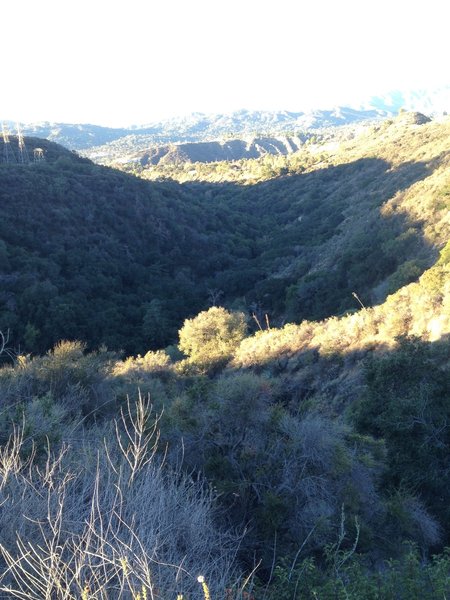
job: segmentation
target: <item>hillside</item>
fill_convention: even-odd
[[[270,313],[280,311],[279,293],[285,294],[281,311],[289,320],[320,318],[359,306],[351,294],[356,291],[367,305],[381,301],[390,293],[416,277],[431,264],[448,238],[448,220],[445,202],[438,199],[446,194],[448,160],[448,123],[430,122],[416,114],[405,114],[378,126],[365,128],[353,139],[329,145],[311,145],[287,157],[266,157],[262,159],[236,162],[159,167],[141,172],[143,178],[172,177],[181,181],[234,181],[248,184],[240,190],[239,196],[258,208],[258,222],[270,221],[270,214],[276,212],[280,229],[271,231],[261,257],[255,264],[265,263],[265,256],[271,256],[271,264],[264,283],[258,283],[252,298]],[[220,290],[225,286],[215,278]]]
[[[298,151],[281,155],[266,155],[256,159],[247,159],[231,161],[218,161],[206,165],[200,162],[191,164],[175,163],[138,165],[132,162],[122,164],[116,163],[117,167],[128,172],[133,172],[148,180],[174,180],[182,183],[198,181],[217,183],[231,182],[246,184],[252,184],[285,175],[302,173],[315,168],[317,164],[328,164],[330,160],[336,163],[347,162],[350,156],[368,156],[366,149],[370,138],[374,137],[374,145],[381,138],[379,134],[380,128],[378,123],[367,123],[353,126],[320,130],[315,133],[310,132],[301,139],[303,143]],[[393,149],[389,149],[389,140],[395,144],[394,138],[390,136],[402,124],[408,126],[408,119],[415,119],[410,115],[417,115],[422,113],[402,113],[394,120],[385,120],[382,124],[394,124],[383,139],[384,149],[377,149],[376,154],[384,151],[389,160]],[[436,123],[445,122],[445,118],[441,117]],[[418,120],[430,118],[423,116]],[[410,125],[418,125],[411,121]]]
[[[235,139],[220,141],[185,143],[155,146],[137,153],[135,148],[130,148],[129,154],[124,153],[120,145],[116,144],[98,148],[86,153],[92,159],[101,164],[137,164],[144,168],[148,165],[177,164],[200,162],[228,161],[255,158],[268,154],[279,155],[285,155],[298,151],[302,144],[309,137],[305,135],[299,137],[278,137],[250,138],[246,140]]]
[[[29,153],[37,143],[44,151],[45,160],[28,165],[0,164],[2,282],[0,328],[11,331],[16,345],[26,350],[44,351],[60,338],[81,338],[93,346],[101,344],[137,352],[148,340],[153,327],[156,344],[168,343],[176,333],[178,325],[186,315],[198,311],[207,300],[206,278],[230,246],[234,245],[226,260],[237,260],[249,251],[240,242],[245,219],[222,236],[216,234],[229,211],[217,204],[204,211],[205,198],[175,185],[149,184],[119,172],[99,167],[50,142],[28,139]],[[160,311],[158,326],[152,325],[150,314]]]
[[[27,165],[0,163],[0,398],[0,526],[0,591],[8,597],[58,597],[69,588],[74,597],[172,597],[176,594],[222,597],[336,599],[436,600],[450,592],[450,481],[448,462],[450,447],[450,119],[435,121],[416,113],[404,114],[362,130],[357,136],[329,146],[312,144],[291,155],[186,166],[186,182],[150,181],[93,163],[49,141],[27,138],[28,151],[40,146],[44,159]]]
[[[60,338],[81,338],[93,345],[103,344],[136,352],[148,346],[148,336],[155,335],[153,346],[172,341],[184,318],[207,306],[217,294],[228,305],[242,306],[248,313],[269,314],[274,324],[287,320],[320,319],[359,307],[352,293],[356,292],[366,306],[378,303],[392,292],[416,278],[433,263],[449,236],[445,196],[448,162],[448,122],[416,124],[403,115],[393,122],[386,122],[329,152],[302,152],[275,159],[284,161],[280,170],[290,175],[274,178],[275,170],[255,185],[150,183],[94,164],[48,142],[42,142],[47,160],[25,168],[19,165],[0,165],[3,278],[0,328],[10,328],[18,344],[31,350],[48,348]],[[151,319],[159,321],[157,333]],[[30,140],[30,149],[39,142]]]
[[[370,122],[334,127],[299,130],[295,133],[282,131],[277,134],[272,132],[264,136],[249,133],[239,138],[229,134],[223,135],[218,139],[203,141],[199,140],[195,141],[164,144],[144,135],[131,135],[79,152],[99,164],[110,166],[133,173],[147,171],[148,178],[173,178],[181,181],[186,169],[187,164],[239,161],[246,161],[266,156],[285,156],[297,152],[306,144],[335,144],[355,137]],[[192,172],[199,168],[202,174],[196,179],[203,181],[207,179],[206,172],[200,165],[194,166]]]

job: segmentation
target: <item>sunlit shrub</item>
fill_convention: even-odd
[[[247,330],[245,315],[240,312],[230,312],[221,307],[211,307],[208,311],[204,311],[192,319],[187,319],[179,332],[179,349],[188,356],[188,364],[203,370],[214,368],[226,363],[232,356],[234,351],[245,336]]]
[[[171,359],[165,351],[159,350],[157,351],[149,351],[143,356],[139,355],[136,357],[129,357],[122,361],[118,361],[114,366],[113,370],[113,374],[117,376],[130,376],[140,374],[160,373],[170,371],[171,367]]]

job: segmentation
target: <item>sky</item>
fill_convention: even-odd
[[[433,88],[450,83],[447,65],[450,53],[445,0],[428,0],[424,4],[401,0],[143,0],[8,0],[2,6],[0,120],[8,119],[25,123],[44,121],[122,126],[148,123],[193,112],[219,113],[242,109],[299,111],[360,103],[370,97],[397,89]]]

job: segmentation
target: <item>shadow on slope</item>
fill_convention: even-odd
[[[319,319],[358,307],[351,293],[357,291],[367,305],[381,300],[389,293],[417,278],[431,263],[436,253],[423,238],[422,223],[403,212],[391,211],[388,216],[381,214],[381,207],[397,194],[430,175],[440,163],[406,163],[395,169],[386,161],[374,158],[358,160],[352,163],[319,169],[311,173],[286,177],[246,187],[229,185],[185,184],[197,191],[205,190],[205,196],[210,202],[232,206],[235,212],[253,220],[252,252],[250,259],[217,271],[210,285],[223,291],[228,302],[237,296],[245,297],[246,306],[253,306],[260,314],[283,315],[288,320]],[[396,278],[387,282],[385,289],[374,293],[375,287],[394,274],[405,261],[413,261]]]
[[[386,219],[379,214],[380,206],[399,191],[428,176],[431,167],[424,163],[408,163],[395,170],[384,160],[366,159],[247,187],[233,185],[150,183],[108,168],[98,166],[47,141],[29,139],[30,150],[39,143],[45,149],[46,163],[28,166],[1,165],[1,257],[2,278],[0,328],[11,329],[14,342],[28,351],[43,352],[60,339],[84,339],[92,348],[104,344],[113,349],[123,348],[129,353],[143,352],[173,342],[184,319],[207,307],[216,292],[229,305],[262,315],[267,312],[275,319],[318,319],[356,306],[352,291],[360,293],[364,302],[371,289],[394,271],[412,252],[429,260],[430,251],[421,237],[420,228],[415,226],[405,241],[397,241],[411,226],[405,215],[393,215]],[[393,240],[398,244],[394,252],[388,246]]]

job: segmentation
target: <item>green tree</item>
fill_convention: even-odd
[[[186,319],[179,333],[179,349],[188,356],[188,362],[204,370],[219,366],[231,358],[233,352],[245,336],[247,327],[244,312],[230,312],[222,307],[212,307],[208,310],[201,312],[194,319]]]

